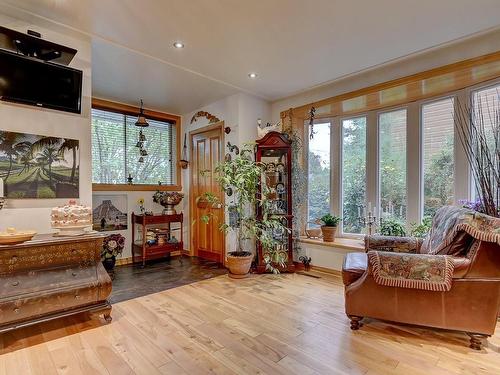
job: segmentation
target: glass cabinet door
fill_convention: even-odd
[[[271,213],[278,215],[286,215],[288,212],[288,180],[287,149],[272,149],[270,150],[263,150],[262,154],[261,161],[265,166],[265,177],[267,181],[267,186],[272,189],[267,198],[269,199]]]

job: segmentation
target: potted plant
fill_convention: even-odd
[[[341,218],[330,214],[327,214],[318,219],[318,222],[321,226],[321,230],[324,242],[333,242],[335,238],[338,223],[340,222]]]
[[[379,232],[380,235],[387,236],[403,237],[406,236],[406,230],[404,226],[401,222],[396,219],[392,218],[386,218],[381,221]]]
[[[122,254],[124,247],[125,243],[125,239],[122,235],[118,234],[113,234],[106,237],[103,242],[103,247],[101,253],[101,260],[105,269],[109,272],[113,272],[116,262],[116,257]]]
[[[274,273],[279,273],[279,267],[284,265],[286,261],[279,243],[274,237],[273,233],[289,230],[280,222],[279,217],[269,214],[272,206],[266,197],[274,190],[268,187],[265,175],[265,164],[254,161],[254,150],[252,144],[245,144],[243,148],[233,156],[227,157],[215,169],[216,179],[223,193],[231,192],[231,203],[224,205],[229,208],[229,223],[224,223],[219,227],[223,232],[234,231],[236,235],[235,249],[226,255],[226,265],[229,270],[229,276],[233,278],[243,278],[248,275],[254,256],[252,249],[255,248],[254,241],[258,240],[266,251],[264,257],[266,268]],[[221,206],[220,198],[211,193],[205,193],[196,200],[204,199],[208,205]],[[203,222],[207,223],[210,219],[210,214],[200,217]],[[256,209],[260,205],[262,217],[257,218]],[[260,185],[262,193],[258,195]]]

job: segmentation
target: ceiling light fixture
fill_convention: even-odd
[[[248,77],[252,79],[258,78],[257,77],[258,75],[256,74],[258,73],[252,72],[248,74]]]
[[[185,46],[183,42],[177,41],[173,43],[173,46],[178,49],[184,48],[184,46]]]

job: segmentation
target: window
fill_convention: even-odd
[[[433,216],[437,209],[445,205],[453,204],[454,196],[454,98],[448,98],[422,105],[423,157],[423,183],[424,187],[423,202],[423,216]]]
[[[487,139],[489,150],[495,150],[494,139],[495,141],[494,130],[494,126],[496,117],[499,116],[500,106],[500,84],[476,91],[472,92],[473,116],[482,123],[488,135]]]
[[[406,209],[407,203],[406,190],[406,133],[407,113],[406,109],[398,110],[379,114],[379,170],[380,192],[380,207],[381,217],[395,219],[404,224],[406,221]]]
[[[314,124],[314,135],[312,139],[309,138],[308,159],[308,221],[312,221],[330,212],[330,156],[330,145],[331,141],[330,136],[330,123],[322,123],[318,124]],[[309,127],[309,136],[312,129]]]
[[[142,129],[146,139],[144,146],[148,153],[143,163],[139,162],[139,150],[136,146],[139,136],[139,128],[134,125],[138,117],[125,114],[98,109],[92,109],[92,173],[93,183],[102,184],[126,184],[129,173],[133,178],[133,184],[156,185],[161,181],[163,185],[176,185],[176,125],[148,118],[149,127]]]
[[[454,204],[462,199],[478,197],[472,180],[485,179],[472,174],[465,152],[458,136],[460,129],[456,128],[454,118],[461,110],[460,102],[466,103],[466,116],[471,115],[490,133],[484,138],[490,150],[496,150],[495,139],[495,122],[500,110],[500,80],[496,79],[477,86],[458,89],[451,93],[429,99],[425,97],[401,103],[404,97],[398,97],[397,102],[386,109],[377,106],[384,104],[375,100],[370,110],[356,113],[356,109],[340,107],[347,101],[342,99],[323,114],[328,120],[316,119],[313,139],[309,141],[308,158],[308,200],[307,217],[309,221],[329,211],[342,217],[340,236],[355,237],[367,233],[366,227],[360,224],[359,218],[366,216],[371,201],[372,213],[379,219],[394,219],[405,227],[408,235],[413,227],[434,214],[441,207]],[[381,229],[375,226],[374,233]],[[350,115],[342,116],[347,110]]]
[[[500,147],[495,144],[495,140],[499,137],[494,135],[498,130],[495,126],[495,121],[500,117],[500,84],[499,84],[472,92],[472,115],[476,123],[481,124],[484,128],[486,136],[485,139],[486,147],[482,147],[483,152],[490,160],[500,162]],[[477,191],[477,184],[473,181],[474,186],[472,196],[472,200],[478,199],[479,195]],[[474,180],[479,179],[479,176],[472,176]],[[491,183],[495,184],[494,178]]]
[[[363,228],[360,224],[358,219],[361,209],[365,205],[366,189],[366,117],[358,117],[360,118],[347,119],[342,121],[342,207],[343,233],[361,233]]]

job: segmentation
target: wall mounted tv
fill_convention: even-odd
[[[0,100],[14,102],[75,113],[81,113],[82,71],[65,66],[36,59],[0,49]]]

